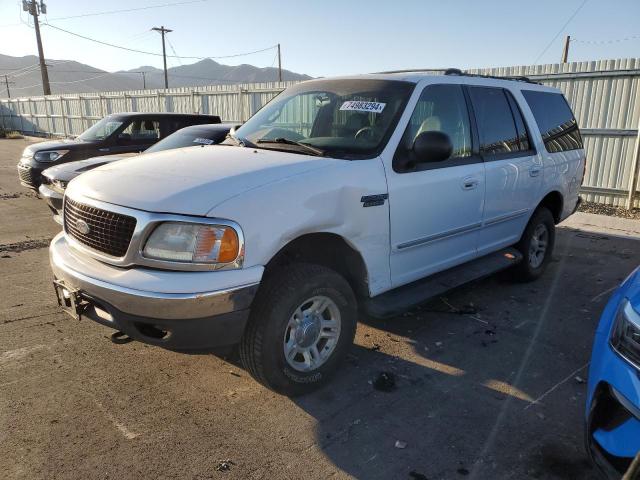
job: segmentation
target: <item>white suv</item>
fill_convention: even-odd
[[[444,75],[404,72],[307,81],[286,89],[220,145],[190,147],[123,160],[83,174],[68,185],[64,207],[64,230],[51,243],[50,256],[59,303],[74,316],[85,316],[117,330],[116,338],[128,338],[176,350],[214,348],[238,344],[243,365],[256,379],[276,391],[293,396],[314,389],[335,372],[353,341],[359,309],[374,316],[391,316],[455,286],[508,267],[520,281],[538,278],[552,256],[555,225],[575,211],[586,158],[575,117],[560,91],[521,79],[505,79],[467,75],[453,69]]]

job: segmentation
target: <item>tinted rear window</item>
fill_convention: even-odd
[[[480,150],[482,154],[488,155],[513,153],[530,149],[528,144],[521,143],[513,116],[511,107],[503,89],[499,88],[475,87],[470,87],[469,91],[477,121],[480,137]]]
[[[523,90],[522,93],[531,109],[540,131],[547,151],[552,153],[584,148],[581,136],[574,116],[563,94]]]

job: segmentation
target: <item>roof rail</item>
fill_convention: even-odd
[[[385,74],[406,73],[415,73],[428,72],[432,73],[443,72],[447,69],[439,68],[434,68],[430,69],[406,69],[386,71],[377,72],[373,72],[373,74]]]
[[[468,73],[456,68],[449,68],[445,70],[444,75],[450,75],[465,76],[486,78],[506,80],[514,81],[518,81],[535,84],[539,84],[539,82],[534,81],[525,76],[500,76]]]

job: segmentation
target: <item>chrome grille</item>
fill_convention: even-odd
[[[65,232],[79,242],[93,249],[114,257],[123,257],[127,252],[136,224],[136,218],[86,205],[66,198],[64,204],[64,224]],[[84,233],[78,225],[79,220],[85,222],[89,232]]]

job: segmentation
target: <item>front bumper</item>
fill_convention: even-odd
[[[44,169],[42,168],[35,167],[27,163],[20,162],[17,166],[19,180],[21,185],[37,191],[42,181],[42,177],[41,174]]]
[[[205,349],[229,346],[238,342],[243,334],[250,307],[262,277],[263,267],[223,271],[193,272],[171,271],[143,268],[123,268],[107,265],[80,253],[68,244],[62,232],[53,239],[50,248],[50,262],[55,278],[65,289],[83,302],[82,316],[125,333],[130,337],[143,342],[176,350]]]
[[[614,351],[609,343],[610,327],[621,298],[621,293],[616,293],[603,312],[602,326],[595,336],[589,376],[585,438],[588,452],[593,461],[608,478],[620,478],[640,450],[640,368],[627,361]]]
[[[53,189],[48,185],[44,183],[39,186],[38,190],[40,194],[45,201],[52,212],[55,221],[61,225],[62,225],[63,194]]]

